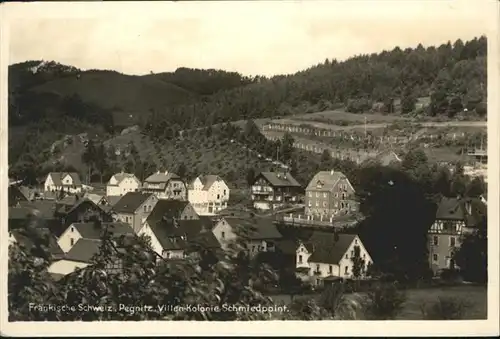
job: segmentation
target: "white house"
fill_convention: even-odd
[[[48,272],[55,275],[66,275],[71,273],[78,269],[82,269],[93,264],[93,258],[100,252],[101,240],[80,238],[70,250],[59,260],[54,261],[48,268]],[[119,248],[117,252],[113,256],[110,262],[106,263],[106,271],[111,272],[119,270],[122,268],[122,262],[120,258],[115,255],[119,254],[123,254],[123,249]]]
[[[126,234],[133,234],[133,228],[129,224],[120,222],[114,223],[102,223],[99,228],[95,223],[73,223],[62,233],[57,242],[59,246],[63,251],[64,253],[68,253],[78,241],[83,238],[84,239],[99,240],[101,237],[101,231],[106,227],[114,236],[118,236]]]
[[[321,285],[325,279],[334,278],[352,279],[355,253],[359,248],[359,258],[362,264],[359,278],[366,277],[367,269],[373,262],[371,257],[366,249],[357,235],[349,234],[336,234],[332,232],[320,231],[315,231],[307,241],[302,241],[299,245],[296,251],[296,267],[298,271],[305,271],[314,284]]]
[[[44,184],[44,188],[45,192],[50,192],[63,191],[71,193],[80,193],[82,190],[82,183],[78,174],[74,172],[50,172],[47,177]]]
[[[139,190],[141,186],[141,182],[134,174],[121,172],[122,173],[117,173],[112,176],[108,182],[106,188],[106,196],[120,196],[124,195],[129,192],[134,192]]]
[[[189,201],[194,208],[198,215],[212,215],[223,209],[227,208],[227,202],[228,204],[230,190],[229,188],[222,178],[216,175],[203,175],[198,177],[189,185],[188,196]]]

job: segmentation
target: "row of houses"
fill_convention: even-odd
[[[191,183],[187,184],[177,174],[166,171],[152,174],[142,183],[134,174],[121,172],[113,175],[106,185],[105,194],[108,197],[120,197],[130,192],[135,192],[140,191],[146,193],[152,193],[159,199],[189,200],[199,215],[212,215],[221,210],[227,207],[230,194],[230,190],[228,186],[222,178],[216,175],[201,175],[194,179]],[[81,193],[85,190],[78,173],[69,173],[53,172],[48,174],[44,184],[44,191],[48,195],[62,191],[69,193],[77,194]]]
[[[21,232],[28,223],[36,220],[36,227],[44,233],[50,235],[50,244],[49,249],[53,255],[54,261],[48,271],[56,276],[64,276],[76,270],[91,265],[101,246],[101,233],[104,228],[111,230],[115,236],[123,235],[136,236],[147,235],[151,240],[151,247],[156,256],[165,260],[181,260],[193,254],[193,248],[199,246],[217,253],[227,250],[235,240],[243,237],[246,250],[253,256],[263,252],[269,252],[288,257],[290,269],[296,269],[301,278],[320,285],[326,277],[352,278],[351,246],[358,245],[362,247],[361,255],[366,259],[366,266],[373,261],[357,236],[336,235],[331,242],[318,240],[330,238],[331,232],[320,230],[300,239],[292,238],[282,234],[273,219],[252,215],[236,216],[231,214],[214,216],[199,216],[189,201],[172,199],[159,199],[155,194],[143,192],[128,192],[112,205],[105,199],[95,202],[87,197],[69,196],[57,201],[31,201],[18,199],[9,209],[9,239],[11,243],[16,242],[30,246],[30,239]],[[333,247],[336,253],[342,252],[341,259],[337,253],[331,260],[324,253],[330,253]],[[116,269],[120,265],[112,262],[109,269]],[[306,270],[308,264],[310,271]]]

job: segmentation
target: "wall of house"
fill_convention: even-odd
[[[320,214],[331,216],[336,215],[339,210],[344,209],[350,209],[352,204],[351,199],[355,192],[354,189],[347,178],[341,178],[336,183],[328,192],[321,191],[318,189],[309,189],[306,193],[306,215],[322,215]]]
[[[156,236],[152,230],[149,224],[146,222],[139,231],[137,235],[145,235],[150,237],[151,241],[151,246],[152,248],[157,254],[162,255],[163,251],[163,248]]]
[[[137,179],[133,178],[126,178],[122,180],[118,185],[117,182],[113,177],[110,181],[106,188],[106,195],[111,196],[120,196],[124,195],[129,192],[133,192],[137,191],[140,187],[140,183]]]
[[[163,252],[163,257],[166,259],[185,259],[184,250],[166,250],[164,251]]]
[[[324,278],[330,276],[341,276],[340,271],[339,265],[331,264],[324,263],[310,262],[310,268],[309,275],[313,277]]]
[[[70,250],[79,239],[82,238],[81,234],[79,233],[77,229],[70,225],[59,238],[57,242],[60,247],[63,251],[64,253],[68,253]]]
[[[456,234],[428,234],[427,241],[428,239],[428,256],[429,264],[434,273],[437,274],[439,270],[451,268],[451,262],[453,257],[453,253],[460,247],[462,239],[460,235]]]
[[[158,201],[158,199],[155,195],[151,195],[138,209],[134,214],[133,223],[131,224],[135,232],[139,231],[149,215],[156,205]]]
[[[176,179],[172,179],[168,182],[165,193],[165,198],[168,199],[183,200],[187,200],[187,189],[185,183],[181,180]]]
[[[309,267],[309,262],[308,264],[309,257],[312,255],[308,251],[305,246],[301,244],[297,249],[296,252],[296,268]]]
[[[369,264],[373,262],[371,257],[362,243],[357,236],[351,244],[346,252],[342,258],[339,262],[340,270],[340,277],[345,278],[352,278],[353,263],[352,258],[354,254],[354,247],[359,245],[360,249],[360,256],[365,262],[364,266],[364,270],[362,272],[362,276],[364,276],[367,268]],[[347,274],[346,271],[346,266],[347,268]]]
[[[187,204],[181,214],[181,219],[188,220],[198,220],[199,218],[199,217],[195,209],[191,204]]]
[[[254,255],[260,252],[265,252],[273,250],[268,246],[268,241],[264,240],[249,240],[247,243],[247,247],[249,251],[250,255]]]
[[[232,227],[225,219],[221,219],[214,227],[212,230],[212,232],[221,245],[222,250],[227,250],[228,248],[228,244],[236,240],[237,236]]]
[[[134,216],[136,216],[132,213],[116,213],[118,221],[120,221],[128,224],[134,227]]]
[[[65,275],[69,274],[73,272],[78,268],[84,268],[90,265],[87,263],[78,262],[67,260],[60,260],[54,262],[48,267],[48,271],[49,273]]]

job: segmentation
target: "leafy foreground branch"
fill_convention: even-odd
[[[134,237],[112,240],[110,234],[104,234],[100,255],[95,258],[95,264],[71,274],[56,282],[52,280],[46,269],[52,260],[48,257],[34,256],[25,249],[14,244],[10,246],[9,275],[9,321],[61,321],[126,320],[270,320],[271,312],[255,312],[250,306],[273,307],[271,300],[252,288],[253,277],[266,274],[266,269],[258,269],[251,266],[249,258],[240,250],[229,251],[218,258],[212,253],[205,251],[197,251],[183,262],[176,262],[163,260],[150,250],[146,239]],[[37,239],[37,247],[44,254],[43,239]],[[120,263],[120,269],[114,270],[109,269],[116,262]]]

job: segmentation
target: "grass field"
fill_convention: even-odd
[[[437,301],[439,297],[452,297],[459,298],[467,302],[470,306],[467,310],[465,319],[487,319],[487,291],[486,287],[476,286],[465,286],[438,288],[412,289],[407,291],[407,299],[404,305],[403,311],[398,315],[397,320],[422,320],[421,304],[430,304]],[[271,297],[276,305],[286,305],[290,303],[291,299],[289,295],[275,295]],[[294,298],[313,298],[320,299],[320,294],[315,295],[297,296]]]

